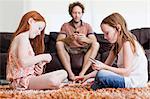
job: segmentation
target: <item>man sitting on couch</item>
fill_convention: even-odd
[[[70,58],[70,54],[77,54],[86,53],[84,56],[84,60],[82,65],[82,69],[80,73],[79,72],[79,76],[83,76],[89,68],[91,64],[90,60],[89,62],[89,57],[94,58],[95,58],[99,49],[99,45],[90,25],[89,24],[82,21],[81,18],[84,12],[84,6],[79,2],[75,2],[69,5],[69,14],[71,15],[72,19],[70,22],[65,23],[62,25],[60,34],[59,34],[57,39],[56,46],[58,54],[59,57],[64,67],[67,71],[69,75],[69,79],[72,80],[76,79],[75,78],[75,75],[72,70],[71,67]]]

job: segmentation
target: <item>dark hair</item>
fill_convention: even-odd
[[[69,5],[69,13],[72,17],[72,10],[75,6],[79,6],[82,10],[82,13],[84,13],[84,5],[77,1],[78,2],[74,2]]]

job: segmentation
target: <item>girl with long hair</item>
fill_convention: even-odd
[[[104,33],[104,38],[108,40],[113,45],[107,58],[105,62],[103,63],[97,60],[93,60],[93,64],[92,67],[95,71],[89,74],[84,76],[83,78],[85,82],[85,80],[92,77],[95,77],[94,83],[92,84],[91,88],[95,90],[101,88],[129,88],[144,87],[147,82],[148,78],[148,74],[147,65],[148,67],[147,59],[145,55],[145,53],[142,47],[136,39],[136,37],[128,31],[126,22],[124,18],[118,13],[114,13],[110,15],[103,19],[100,25],[101,28]],[[116,57],[117,61],[117,65],[116,67],[112,67],[113,62],[115,59]],[[78,77],[77,79],[81,79],[82,77]]]
[[[51,89],[58,88],[62,85],[64,84],[60,83],[65,79],[67,78],[67,72],[64,70],[60,70],[49,73],[43,74],[42,75],[45,63],[49,63],[52,59],[51,55],[47,53],[44,53],[44,32],[46,25],[45,19],[37,12],[35,11],[30,11],[23,16],[21,20],[18,28],[14,34],[13,33],[13,37],[9,50],[9,52],[7,64],[7,80],[9,80],[10,81],[12,86],[17,89]]]

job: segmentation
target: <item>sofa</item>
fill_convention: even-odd
[[[43,72],[50,72],[55,70],[62,69],[64,68],[61,63],[59,58],[58,57],[56,47],[55,48],[56,43],[56,39],[58,35],[58,32],[50,32],[50,34],[49,35],[45,34],[45,40],[44,38],[45,46],[45,53],[50,53],[52,56],[52,61],[45,66],[45,71]],[[12,37],[12,33],[10,32],[0,32],[0,79],[6,79],[6,64],[7,60],[8,50],[11,40]],[[137,38],[139,42],[140,42],[144,49],[148,60],[148,71],[149,81],[150,79],[150,28],[139,28],[135,29],[132,29],[131,31]],[[108,55],[109,51],[111,47],[111,45],[108,41],[104,39],[103,34],[101,34],[95,33],[97,39],[100,45],[100,48],[96,57],[96,59],[100,60],[100,61],[104,62],[106,58]],[[80,72],[83,60],[84,52],[83,54],[71,55],[72,59],[71,61],[72,67],[73,72],[77,75]],[[92,70],[90,67],[89,70],[86,72],[88,73],[92,71]],[[114,63],[115,65],[115,62]]]

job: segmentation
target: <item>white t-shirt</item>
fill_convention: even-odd
[[[143,53],[143,49],[140,44],[136,41],[135,42],[136,48],[136,52],[135,52],[133,60],[131,61],[132,63],[131,62],[132,69],[130,70],[132,70],[129,76],[128,77],[124,77],[125,81],[125,87],[128,88],[143,87],[144,87],[148,80],[148,72],[147,68],[148,64],[147,59],[144,52]],[[123,50],[122,48],[118,54],[118,57],[117,66],[121,68],[124,67],[123,64]]]

